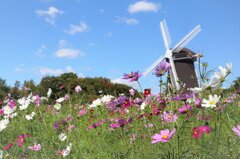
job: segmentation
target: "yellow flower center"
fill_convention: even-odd
[[[170,119],[173,117],[170,115],[169,114],[167,118]]]
[[[213,105],[217,102],[215,100],[211,100],[209,103],[209,104]]]
[[[167,139],[168,137],[168,135],[164,134],[162,137],[162,139]]]

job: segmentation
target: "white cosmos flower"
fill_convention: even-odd
[[[203,90],[203,88],[197,87],[193,87],[195,88],[190,88],[191,91],[196,94],[202,92]]]
[[[79,85],[75,87],[75,92],[78,93],[82,91],[82,89]]]
[[[63,97],[60,98],[56,100],[57,103],[61,103],[66,99]]]
[[[105,104],[106,104],[111,101],[114,97],[114,96],[109,95],[105,95],[101,98],[101,102]]]
[[[31,99],[30,98],[32,97],[28,96],[27,98],[24,97],[20,99],[18,99],[18,103],[20,104],[19,109],[22,110],[27,109],[31,102]]]
[[[95,100],[92,102],[93,103],[89,105],[89,108],[94,108],[102,104],[101,99],[99,98]]]
[[[59,136],[59,140],[61,141],[65,141],[67,139],[67,135],[63,133],[62,132]]]
[[[226,68],[229,73],[233,72],[232,71],[232,63],[228,63],[230,64],[227,64]]]
[[[66,149],[62,150],[61,153],[63,157],[65,157],[69,155],[71,151],[72,145],[70,142],[69,146],[66,147]]]
[[[7,105],[3,107],[3,110],[5,115],[9,115],[13,113],[16,109],[16,107],[12,108],[8,105]]]
[[[221,96],[219,96],[215,94],[214,96],[210,95],[209,94],[209,99],[208,100],[204,99],[203,100],[201,105],[203,106],[201,107],[207,107],[212,108],[216,107],[217,102],[218,103]]]
[[[0,132],[4,129],[6,128],[9,123],[9,119],[2,119],[4,120],[0,120]]]
[[[3,152],[4,151],[0,150],[0,159],[4,158],[3,157]]]
[[[11,114],[10,114],[8,118],[12,119],[13,118],[17,116],[17,113],[13,113]]]
[[[103,104],[107,104],[108,103],[114,98],[114,96],[108,95],[104,95],[104,96],[93,101],[92,104],[89,105],[89,108],[94,108]]]
[[[35,112],[33,112],[29,115],[27,115],[24,117],[28,120],[32,120],[35,115]]]
[[[48,99],[45,97],[40,97],[40,99],[41,101],[46,100]]]
[[[52,89],[50,88],[49,88],[47,93],[47,97],[50,97],[52,93]]]
[[[57,110],[60,110],[61,108],[61,104],[60,103],[56,103],[53,107]]]
[[[143,102],[140,107],[140,110],[144,110],[146,106],[146,104],[147,103]]]

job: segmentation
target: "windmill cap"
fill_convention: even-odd
[[[180,52],[176,53],[176,52],[173,53],[173,57],[176,59],[180,58],[184,58],[184,60],[191,60],[196,61],[197,60],[196,53],[191,50],[187,48],[183,48]]]

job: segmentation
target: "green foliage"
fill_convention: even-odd
[[[239,89],[240,87],[240,77],[236,77],[238,78],[233,82],[233,86],[235,89]]]
[[[7,94],[9,92],[10,88],[6,83],[6,81],[4,79],[0,78],[0,100],[4,100],[3,99]]]
[[[132,88],[128,86],[123,84],[119,84],[111,83],[110,79],[105,78],[101,77],[89,78],[90,77],[82,78],[78,78],[78,76],[74,73],[65,73],[59,76],[49,76],[43,77],[38,85],[31,79],[32,80],[25,80],[21,89],[21,83],[18,81],[16,81],[14,87],[9,87],[4,80],[0,78],[0,99],[2,99],[8,94],[6,93],[11,93],[12,97],[17,98],[19,98],[29,93],[30,92],[24,89],[29,89],[36,94],[38,94],[42,96],[46,96],[48,89],[51,88],[54,93],[53,95],[52,93],[50,100],[55,101],[56,98],[62,97],[68,94],[70,95],[74,93],[74,90],[77,85],[81,86],[82,90],[81,94],[84,94],[84,98],[83,101],[85,102],[89,102],[97,98],[101,95],[106,94],[117,96],[121,94],[129,95],[129,89],[131,89]]]
[[[111,83],[110,79],[105,78],[101,77],[89,78],[90,77],[82,78],[78,78],[76,74],[74,73],[65,73],[61,75],[56,77],[52,76],[48,76],[43,78],[38,86],[39,91],[41,95],[46,95],[48,88],[51,88],[54,93],[51,97],[51,99],[55,99],[61,97],[62,97],[67,94],[72,94],[74,93],[74,89],[77,85],[81,86],[82,90],[82,94],[84,94],[84,102],[89,102],[97,98],[102,94],[117,95],[124,93],[122,94],[128,95],[130,87],[122,84],[115,84]]]
[[[129,108],[129,113],[124,115],[116,113],[110,116],[107,109],[104,105],[94,108],[94,111],[88,110],[84,116],[79,117],[78,112],[83,109],[82,94],[73,94],[69,100],[62,103],[62,107],[58,112],[52,108],[49,112],[47,103],[37,107],[33,103],[25,110],[21,111],[17,110],[18,116],[10,120],[8,127],[0,133],[0,149],[10,143],[14,144],[8,151],[4,151],[4,157],[7,153],[10,158],[16,159],[25,154],[27,158],[50,158],[48,159],[63,158],[55,152],[65,149],[68,144],[72,143],[72,149],[70,153],[66,158],[101,159],[135,159],[144,158],[157,159],[161,158],[166,159],[182,158],[186,159],[199,158],[238,158],[240,151],[240,139],[230,130],[240,122],[240,109],[236,106],[236,102],[227,105],[224,111],[219,111],[210,108],[204,109],[198,109],[194,106],[192,111],[185,114],[180,114],[176,122],[162,124],[161,119],[161,115],[148,115],[142,118],[136,118],[143,112],[139,110],[137,106],[133,106]],[[151,136],[163,129],[168,129],[172,130],[175,126],[177,130],[169,142],[163,143],[151,144]],[[192,127],[203,125],[207,123],[212,129],[210,134],[205,134],[199,139],[192,138]],[[109,124],[114,122],[116,118],[122,118],[127,119],[130,117],[134,118],[130,124],[111,130]],[[178,108],[185,103],[181,101],[170,101],[164,110],[176,112]],[[30,133],[31,137],[25,139],[23,147],[18,147],[16,142],[18,134],[26,134]],[[55,122],[64,120],[71,114],[71,119],[58,129],[54,130],[53,126]],[[30,151],[27,147],[32,145],[37,142],[43,146],[40,152]],[[100,120],[105,120],[102,125],[94,129],[87,130],[88,126],[98,122]],[[34,111],[36,114],[30,122],[25,119],[25,115]],[[61,142],[57,136],[62,133],[68,134],[66,141]],[[204,114],[212,118],[205,121],[196,118]],[[143,113],[149,114],[152,112],[152,108],[148,105]],[[143,125],[152,123],[155,127],[147,128]],[[75,129],[70,131],[68,129],[70,125],[74,125]],[[131,140],[132,134],[136,135],[136,141]],[[225,94],[226,98],[229,95]],[[236,100],[239,100],[239,95]]]

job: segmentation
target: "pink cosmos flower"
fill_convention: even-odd
[[[114,124],[110,124],[110,127],[113,129],[119,128],[120,126],[120,125],[116,123]]]
[[[35,142],[34,146],[29,147],[27,148],[33,151],[40,151],[41,149],[42,148],[40,144],[36,144]]]
[[[127,79],[131,82],[138,81],[138,80],[141,76],[141,73],[137,72],[132,72],[128,74],[124,74],[123,77],[123,79]]]
[[[155,69],[155,73],[154,74],[158,77],[160,77],[170,70],[170,66],[171,67],[169,62],[165,61],[161,62]]]
[[[151,128],[155,126],[151,123],[149,124],[145,124],[144,127],[147,128]]]
[[[194,102],[195,106],[198,108],[203,108],[201,106],[202,102],[203,101],[199,98],[196,98]]]
[[[156,134],[152,136],[152,144],[155,144],[159,142],[169,142],[169,139],[172,138],[172,137],[175,133],[176,132],[176,128],[175,128],[171,131],[171,133],[169,129],[162,130],[161,129],[160,134]]]
[[[168,114],[166,111],[164,111],[162,117],[163,123],[174,122],[176,121],[178,117],[177,114],[173,114],[171,110]]]
[[[87,112],[87,110],[85,109],[83,109],[79,111],[78,115],[81,116],[85,115]]]
[[[74,125],[70,125],[68,128],[69,131],[71,131],[75,129],[75,126]]]
[[[232,128],[232,130],[240,139],[240,125],[235,126],[237,127]]]
[[[192,109],[192,106],[191,108],[190,104],[187,103],[187,104],[180,108],[178,110],[180,114],[184,114],[188,112],[188,111]]]
[[[99,120],[97,124],[95,124],[95,123],[88,127],[87,130],[92,130],[90,129],[96,128],[101,125],[103,124],[103,120]]]
[[[135,92],[135,90],[134,89],[130,89],[129,92],[131,96],[134,96]]]

